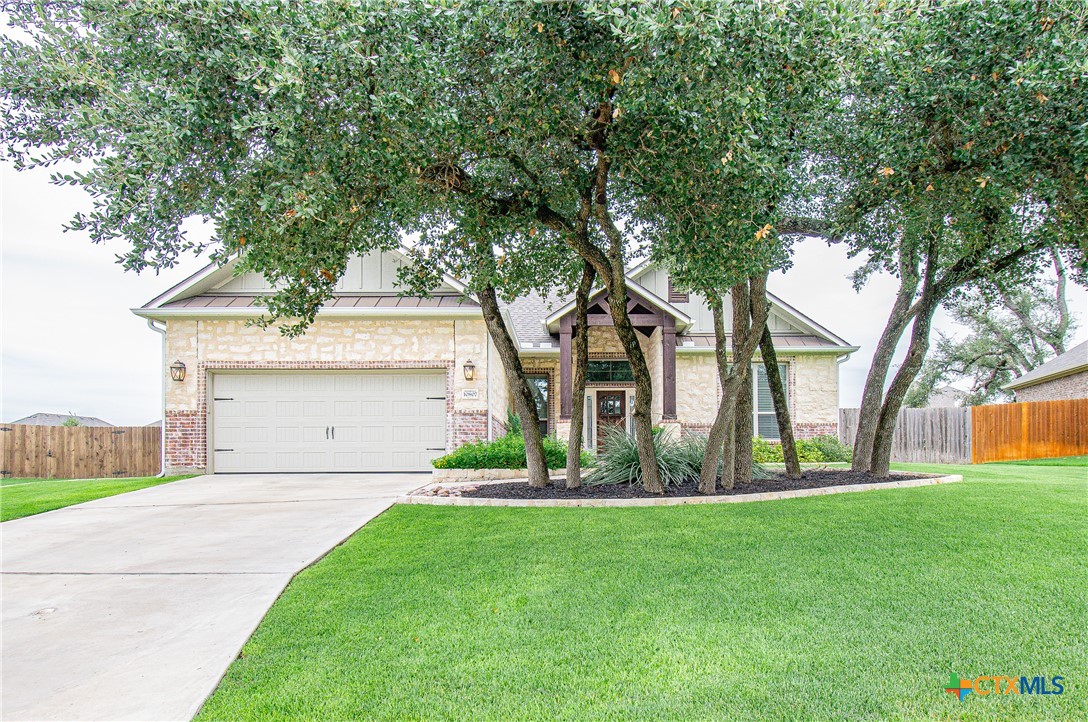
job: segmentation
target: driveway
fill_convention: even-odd
[[[192,717],[290,579],[392,504],[396,497],[430,481],[427,474],[285,475],[204,476],[106,498],[2,524],[2,717],[11,720],[178,720]]]

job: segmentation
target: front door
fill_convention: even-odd
[[[625,406],[626,392],[619,389],[619,391],[597,391],[596,435],[598,452],[602,450],[604,441],[610,433],[617,429],[623,430],[626,419],[626,410]]]

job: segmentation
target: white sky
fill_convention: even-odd
[[[96,416],[118,425],[142,425],[161,418],[160,336],[130,312],[201,267],[205,261],[191,258],[170,271],[138,275],[123,271],[114,258],[124,247],[97,247],[82,233],[64,233],[62,227],[76,211],[90,209],[90,199],[77,187],[51,185],[46,170],[17,173],[5,162],[0,169],[0,301],[2,308],[0,379],[0,419],[10,421],[39,411]],[[842,247],[830,247],[818,240],[808,240],[796,248],[792,270],[771,277],[770,291],[861,349],[840,367],[841,406],[857,406],[871,355],[895,295],[896,281],[889,276],[875,277],[861,293],[854,292],[847,276],[860,262],[848,259]],[[1088,307],[1085,289],[1070,285],[1070,302],[1083,324]],[[949,330],[952,326],[942,312],[935,321],[935,330]],[[1078,342],[1087,336],[1084,327],[1075,336]]]

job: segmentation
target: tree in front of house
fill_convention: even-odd
[[[651,238],[654,257],[669,269],[673,284],[705,297],[714,317],[716,359],[721,392],[700,475],[699,491],[714,493],[720,465],[723,487],[750,480],[752,464],[751,361],[764,340],[769,309],[766,292],[767,273],[789,266],[789,234],[803,229],[791,212],[799,189],[795,167],[805,156],[803,127],[834,99],[841,84],[841,62],[861,28],[858,15],[823,2],[798,2],[788,5],[698,5],[675,10],[664,24],[636,15],[620,27],[629,45],[656,47],[655,62],[640,66],[639,82],[675,90],[685,102],[650,106],[652,121],[630,113],[639,131],[633,140],[642,151],[623,171],[633,199],[635,217]],[[799,467],[793,462],[790,472],[799,476]],[[723,307],[728,293],[732,309]],[[767,356],[774,355],[768,339]]]
[[[980,283],[962,290],[943,305],[955,322],[967,328],[967,335],[959,337],[942,333],[905,398],[905,406],[923,407],[939,387],[962,381],[970,382],[970,388],[962,402],[966,406],[1013,400],[1013,395],[1001,388],[1050,359],[1065,352],[1076,328],[1076,319],[1069,307],[1067,297],[1067,272],[1059,254],[1052,252],[1053,274],[1014,285],[1001,281]]]
[[[1036,3],[1019,0],[1000,3],[893,3],[877,11],[880,42],[871,43],[851,77],[855,81],[824,127],[816,150],[834,157],[834,171],[842,183],[831,199],[837,232],[844,235],[853,253],[868,257],[855,279],[859,285],[881,270],[898,278],[900,287],[865,383],[853,459],[854,468],[887,476],[896,416],[928,353],[931,322],[938,307],[968,285],[988,282],[1017,285],[1049,261],[1049,248],[1058,248],[1071,269],[1083,275],[1088,212],[1088,142],[1082,128],[1086,110],[1083,61],[1088,55],[1084,5],[1072,2]],[[909,326],[910,340],[906,358],[887,384],[894,350]]]

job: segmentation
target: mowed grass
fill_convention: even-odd
[[[61,508],[91,500],[123,493],[182,479],[187,476],[158,477],[80,480],[11,479],[4,479],[0,485],[0,521],[6,521]]]
[[[758,503],[616,509],[395,506],[293,581],[231,667],[198,719],[769,720],[1067,720],[1088,718],[1088,475],[1082,466],[1034,467],[996,464],[976,467],[908,466],[902,468],[964,474],[964,483]],[[1065,694],[952,697],[941,690],[951,675],[1063,675]]]

